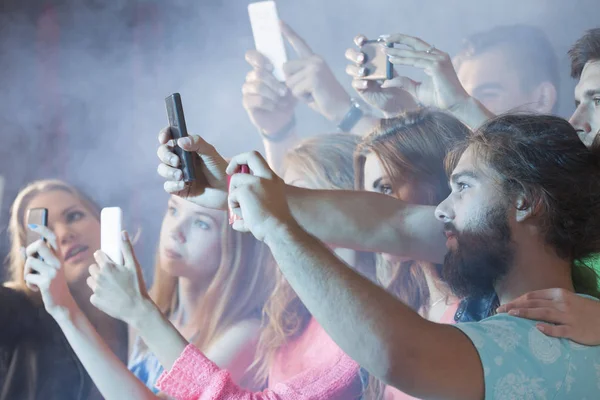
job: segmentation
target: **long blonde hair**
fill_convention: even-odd
[[[224,211],[221,232],[221,250],[219,268],[189,319],[190,325],[198,328],[192,339],[193,344],[201,350],[206,350],[227,330],[235,324],[241,321],[254,318],[259,319],[265,303],[273,288],[273,279],[275,264],[268,247],[254,238],[250,233],[241,233],[233,230],[228,223]],[[160,266],[160,258],[157,254],[154,272],[154,281],[150,291],[150,295],[161,311],[170,318],[178,307],[178,279]]]
[[[348,134],[328,134],[307,139],[286,154],[284,161],[284,170],[292,167],[303,172],[304,179],[314,188],[345,190],[352,190],[354,186],[353,161],[352,156],[356,147],[360,141],[359,137]],[[253,366],[255,370],[255,380],[258,385],[265,385],[268,377],[270,367],[277,353],[286,343],[302,334],[312,316],[281,273],[277,270],[276,286],[264,309],[264,317],[265,325],[260,337],[257,352],[257,359]],[[358,252],[357,265],[366,276],[374,275],[374,262],[372,254]]]
[[[52,191],[63,191],[70,194],[80,200],[84,208],[96,219],[100,221],[100,207],[89,197],[77,188],[62,181],[53,179],[51,180],[41,180],[33,182],[28,185],[19,192],[11,207],[8,229],[10,240],[10,250],[7,259],[10,281],[6,285],[18,290],[22,290],[30,296],[36,299],[41,300],[40,296],[38,292],[34,292],[27,288],[24,278],[24,264],[25,260],[22,257],[20,249],[26,246],[26,241],[27,231],[25,225],[26,212],[31,201],[35,196]]]

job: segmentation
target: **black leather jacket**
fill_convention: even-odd
[[[57,324],[45,310],[42,304],[36,304],[22,292],[0,286],[0,400],[88,400],[101,398],[88,375],[72,350]]]

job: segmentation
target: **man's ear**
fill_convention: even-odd
[[[531,198],[531,195],[527,195],[525,191],[521,191],[514,199],[514,204],[516,211],[516,218],[517,222],[522,222],[538,214],[541,210],[542,206],[540,198]]]

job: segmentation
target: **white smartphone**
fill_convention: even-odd
[[[284,81],[283,65],[287,62],[287,56],[276,6],[275,1],[260,1],[248,5],[248,11],[256,49],[268,58],[274,68],[273,74],[279,81]]]
[[[111,260],[117,264],[123,264],[121,231],[122,233],[122,210],[118,207],[108,207],[101,210],[101,249]]]

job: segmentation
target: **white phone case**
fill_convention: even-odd
[[[287,62],[287,56],[285,46],[280,27],[276,5],[274,1],[262,1],[249,4],[248,7],[249,16],[253,34],[256,49],[270,60],[274,68],[273,74],[279,81],[284,81],[283,65]]]
[[[123,264],[121,231],[122,233],[122,210],[118,207],[108,207],[101,210],[101,250],[114,262],[118,264]]]

